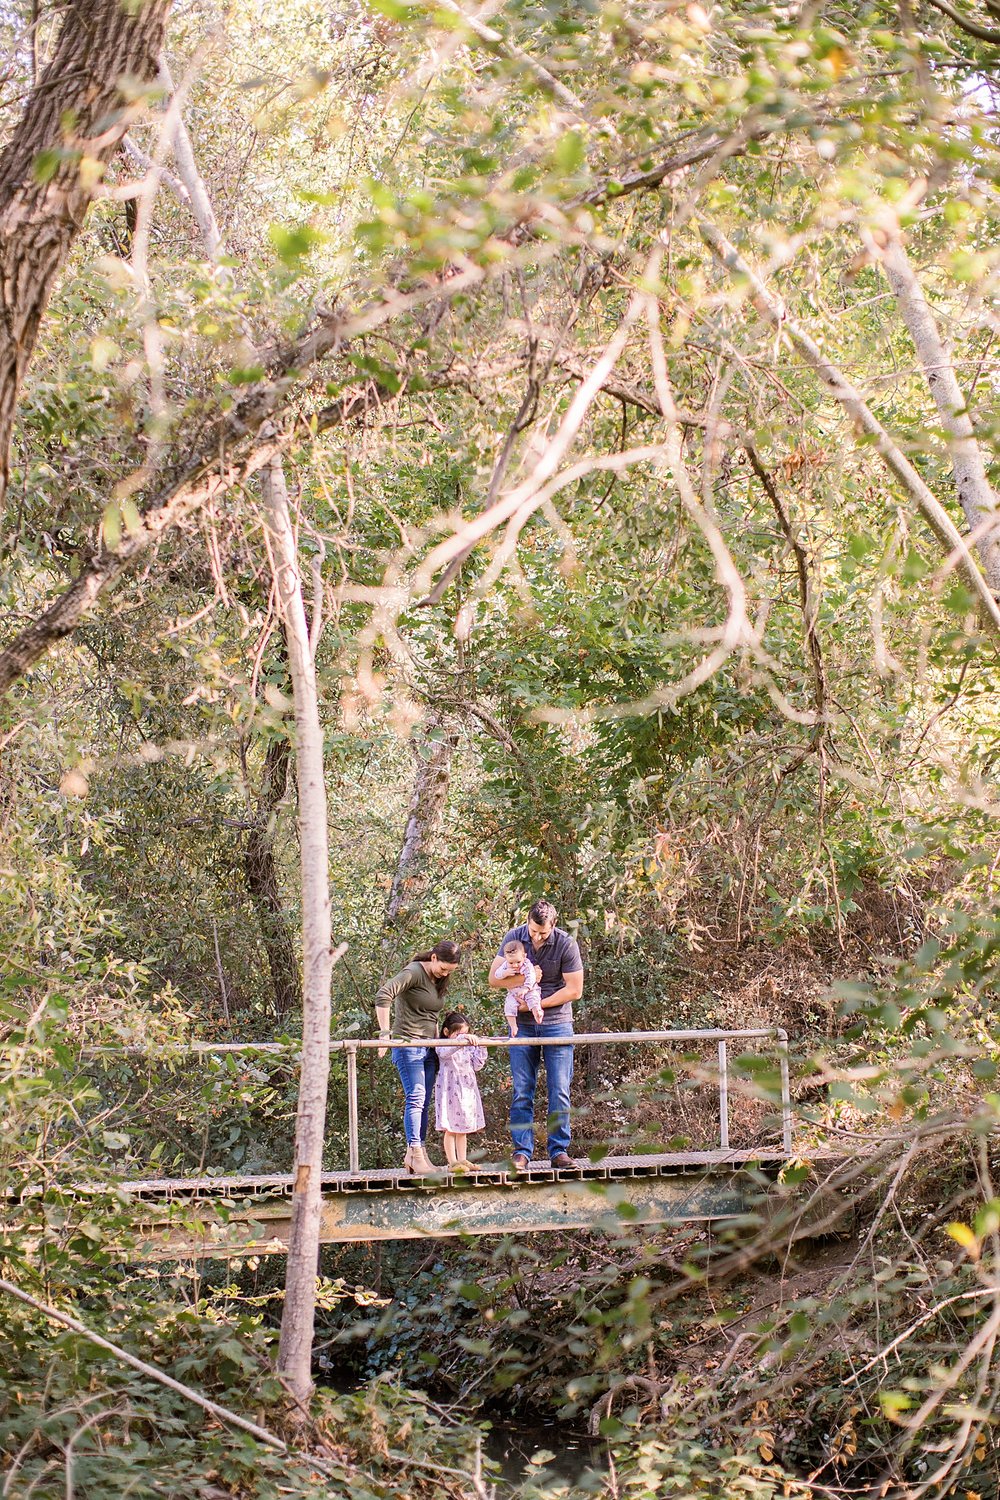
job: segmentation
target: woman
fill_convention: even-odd
[[[404,1093],[404,1125],[407,1147],[404,1163],[405,1169],[417,1175],[435,1170],[426,1153],[425,1144],[430,1104],[437,1067],[434,1045],[439,1014],[444,1009],[449,979],[461,959],[457,943],[442,939],[429,951],[417,954],[404,969],[381,985],[376,996],[376,1011],[380,1040],[387,1042],[391,1035],[401,1040],[427,1042],[423,1047],[392,1047],[392,1059],[401,1079]],[[390,1005],[395,1006],[390,1032]]]

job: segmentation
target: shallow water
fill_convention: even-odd
[[[496,1485],[498,1497],[532,1480],[539,1484],[552,1483],[554,1496],[571,1487],[575,1493],[605,1494],[604,1481],[609,1469],[609,1450],[605,1441],[591,1438],[584,1427],[557,1418],[515,1412],[508,1416],[494,1406],[487,1414],[469,1414],[469,1425],[481,1430],[483,1455],[499,1466],[499,1473],[491,1474],[488,1484]],[[349,1395],[363,1392],[365,1384],[349,1378],[339,1378],[333,1366],[324,1361],[318,1374],[318,1385],[332,1394]]]
[[[490,1416],[492,1425],[484,1440],[484,1453],[500,1466],[500,1482],[513,1487],[531,1478],[539,1478],[544,1470],[560,1483],[599,1490],[603,1487],[601,1482],[608,1469],[607,1446],[603,1441],[592,1439],[583,1431],[557,1419],[529,1419],[513,1415],[508,1423],[498,1413]]]

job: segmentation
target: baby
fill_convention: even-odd
[[[496,977],[503,978],[519,973],[522,981],[517,987],[508,990],[504,1005],[504,1014],[507,1020],[510,1036],[517,1036],[517,1018],[521,1001],[527,1005],[536,1022],[541,1024],[543,1017],[540,991],[534,965],[528,957],[524,946],[519,940],[511,940],[505,944],[502,951],[503,962],[496,972]]]

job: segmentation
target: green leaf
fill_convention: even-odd
[[[120,508],[117,502],[111,501],[105,506],[102,517],[102,528],[104,544],[108,550],[114,552],[120,543],[122,531],[122,517]]]
[[[571,174],[577,171],[585,159],[585,146],[581,133],[575,130],[571,130],[564,133],[557,143],[553,153],[553,159],[557,167],[567,174]]]
[[[290,268],[297,269],[302,260],[318,245],[324,242],[325,236],[307,224],[292,226],[273,223],[268,228],[269,238],[279,257]]]
[[[227,373],[230,384],[237,386],[256,384],[265,377],[266,371],[263,365],[256,364],[247,366],[235,366]]]
[[[63,159],[63,153],[57,149],[51,148],[46,148],[37,153],[32,164],[32,171],[36,181],[41,184],[45,184],[53,179],[56,174]]]

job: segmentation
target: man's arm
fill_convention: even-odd
[[[515,988],[523,983],[522,976],[516,971],[504,976],[499,976],[497,972],[506,963],[501,953],[494,959],[489,975],[488,982],[490,987],[508,990]]]
[[[581,969],[568,974],[563,973],[563,987],[552,994],[542,999],[542,1008],[552,1008],[578,1000],[582,997],[584,973]]]

